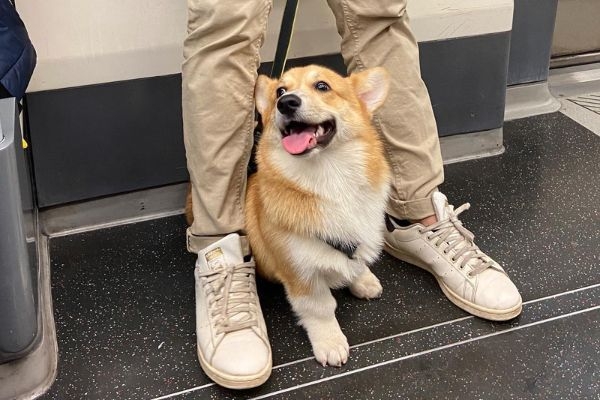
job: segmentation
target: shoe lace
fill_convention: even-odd
[[[470,209],[470,204],[466,203],[455,210],[450,206],[447,207],[448,218],[431,225],[421,230],[422,233],[433,232],[426,237],[438,247],[445,242],[448,246],[443,250],[448,255],[452,249],[456,252],[451,259],[454,263],[460,259],[459,268],[462,269],[467,265],[471,266],[470,276],[476,275],[493,266],[494,262],[474,244],[474,234],[464,227],[458,216],[464,211]]]
[[[200,274],[208,299],[209,312],[216,327],[217,334],[227,333],[258,326],[258,306],[255,283],[255,265],[252,261],[236,265],[219,265],[208,271]]]

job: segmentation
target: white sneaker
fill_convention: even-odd
[[[272,357],[265,324],[256,290],[254,261],[244,263],[239,235],[231,234],[199,252],[195,270],[196,314],[197,348],[200,363],[204,371],[214,382],[225,387],[235,389],[244,389],[258,386],[265,382],[270,375],[272,367]]]
[[[455,305],[476,316],[492,320],[508,320],[520,314],[522,307],[521,297],[517,289],[500,265],[480,250],[474,243],[474,235],[464,227],[457,216],[471,206],[467,203],[455,210],[447,202],[447,198],[441,192],[435,192],[432,199],[438,222],[427,227],[421,224],[415,224],[403,227],[399,225],[390,218],[386,218],[388,230],[385,234],[385,251],[397,258],[427,270],[434,275],[444,293]]]

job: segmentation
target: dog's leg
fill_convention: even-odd
[[[381,244],[377,241],[370,242],[372,243],[365,242],[358,246],[355,252],[354,257],[359,260],[363,260],[365,264],[365,270],[359,275],[351,281],[349,288],[352,294],[358,298],[365,299],[371,299],[380,297],[382,293],[383,289],[379,280],[370,270],[366,265],[375,261],[379,256],[381,248]]]
[[[346,363],[349,353],[349,346],[347,340],[340,327],[335,317],[336,302],[327,284],[324,280],[318,278],[313,280],[310,293],[300,296],[294,296],[288,295],[289,300],[295,312],[299,318],[299,322],[306,330],[311,343],[314,355],[317,361],[324,366],[326,365],[339,366]]]
[[[371,240],[368,242],[364,242],[359,245],[356,249],[354,253],[354,258],[364,261],[365,265],[370,265],[378,259],[381,253],[381,250],[383,246],[383,239],[380,241]]]
[[[367,300],[380,297],[382,293],[383,289],[379,280],[367,267],[365,271],[355,279],[351,283],[349,287],[350,291],[355,297]]]
[[[287,239],[288,244],[287,249],[287,255],[293,262],[296,267],[295,270],[304,281],[311,281],[313,277],[318,274],[323,274],[329,276],[331,280],[339,282],[333,286],[340,286],[349,284],[368,269],[363,259],[355,258],[350,258],[343,253],[335,249],[320,239],[304,237],[292,234]]]

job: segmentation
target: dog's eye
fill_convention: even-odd
[[[286,89],[282,87],[278,87],[280,88],[277,88],[276,93],[277,98],[281,97],[282,96],[286,93]]]
[[[330,90],[330,86],[326,83],[322,81],[320,81],[315,84],[315,88],[319,91],[324,91],[322,92],[328,91]]]

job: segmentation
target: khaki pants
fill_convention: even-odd
[[[253,140],[254,116],[253,92],[259,64],[259,51],[266,29],[267,18],[272,4],[271,0],[189,0],[188,36],[184,45],[183,82],[183,114],[185,146],[192,187],[194,223],[188,230],[188,250],[195,252],[231,232],[244,233],[244,201],[246,186],[246,171]],[[443,168],[436,126],[427,90],[421,78],[417,45],[408,24],[404,0],[327,0],[336,18],[337,28],[342,38],[342,53],[349,72],[384,65],[392,77],[389,96],[374,121],[384,140],[393,175],[393,183],[388,212],[397,218],[416,220],[434,214],[430,198],[443,179]]]

